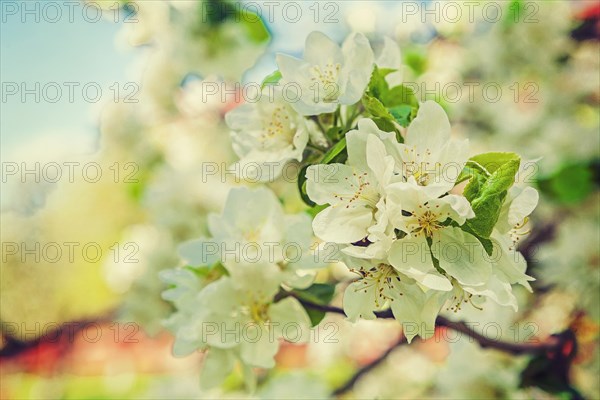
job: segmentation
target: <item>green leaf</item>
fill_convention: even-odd
[[[395,69],[378,69],[376,66],[373,71],[367,92],[363,95],[362,104],[380,128],[389,132],[394,131],[401,137],[393,122],[397,122],[402,126],[406,127],[415,115],[418,108],[418,102],[413,90],[405,86],[400,85],[390,89],[385,77]]]
[[[594,176],[588,163],[582,163],[578,164],[572,164],[564,166],[550,176],[540,179],[538,185],[543,192],[559,202],[565,204],[575,204],[585,200],[594,189]]]
[[[384,79],[388,74],[395,71],[394,69],[380,69],[376,66],[375,66],[372,73],[370,81],[368,87],[368,93],[372,96],[377,98],[381,98],[389,89],[388,82]]]
[[[320,305],[328,305],[333,298],[335,291],[335,285],[333,284],[315,283],[306,289],[300,290],[299,289],[292,291],[299,299]],[[313,327],[319,324],[325,315],[324,311],[315,310],[309,307],[304,307],[311,321]]]
[[[306,212],[314,219],[315,216],[320,212],[326,208],[329,207],[329,204],[325,204],[321,205],[317,205],[307,210]]]
[[[343,163],[347,160],[346,142],[346,138],[344,137],[326,152],[317,164]],[[300,169],[297,180],[298,188],[299,192],[304,203],[311,207],[315,207],[316,205],[309,197],[306,190],[307,181],[306,172],[310,164]]]
[[[306,188],[307,181],[306,172],[310,165],[306,165],[300,169],[297,180],[298,189],[301,197],[304,203],[311,207],[316,206],[316,203],[311,200],[307,193]]]
[[[343,135],[343,128],[340,126],[332,126],[332,127],[328,129],[326,133],[326,137],[335,142],[338,142]]]
[[[404,51],[403,49],[403,55],[404,63],[411,68],[414,72],[417,77],[424,73],[427,68],[427,57],[421,49],[415,49]]]
[[[381,99],[384,105],[388,107],[392,107],[402,105],[409,105],[414,107],[418,107],[418,101],[414,92],[411,88],[403,85],[399,85],[392,88],[388,91],[382,95]]]
[[[491,152],[477,155],[468,160],[474,165],[478,164],[479,166],[483,168],[490,173],[493,173],[497,170],[502,167],[509,162],[515,160],[520,161],[520,157],[518,154],[509,152]]]
[[[494,245],[491,239],[484,237],[481,236],[476,232],[467,224],[465,223],[460,228],[464,231],[471,234],[472,235],[477,238],[484,248],[487,254],[490,256],[493,254]]]
[[[380,130],[387,132],[394,132],[399,133],[399,131],[392,121],[388,119],[384,118],[372,118],[372,119]]]
[[[476,218],[467,220],[461,228],[467,232],[473,234],[486,246],[484,240],[489,238],[497,221],[508,191],[513,184],[520,165],[520,157],[513,153],[485,153],[471,158],[459,176],[457,182],[469,179],[469,182],[465,188],[463,194],[471,204]]]
[[[381,118],[387,119],[392,121],[394,118],[386,108],[381,102],[381,101],[374,97],[366,93],[362,96],[362,103],[366,110],[371,116]]]
[[[236,11],[236,21],[239,21],[246,29],[249,38],[253,41],[257,43],[261,43],[265,42],[269,40],[270,36],[269,32],[260,16],[252,12],[245,9]]]
[[[398,124],[404,127],[407,127],[412,119],[412,113],[413,107],[409,105],[404,104],[404,105],[395,106],[388,109],[389,112],[393,117]]]
[[[272,73],[266,77],[264,79],[261,85],[262,90],[265,86],[274,84],[278,83],[282,76],[281,71],[277,70]]]
[[[320,164],[340,163],[344,163],[347,157],[346,146],[346,138],[344,137],[327,151],[324,155],[320,162]]]

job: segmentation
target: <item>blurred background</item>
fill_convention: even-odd
[[[466,310],[461,318],[498,329],[487,332],[508,341],[525,342],[567,331],[573,333],[577,347],[558,359],[506,355],[440,331],[433,339],[399,348],[344,395],[348,398],[600,398],[600,263],[599,246],[600,68],[600,4],[596,1],[500,1],[460,2],[348,1],[247,2],[179,1],[95,2],[1,1],[1,208],[2,262],[0,272],[0,397],[8,399],[35,398],[245,398],[241,373],[231,375],[222,389],[201,393],[197,382],[203,354],[178,359],[171,355],[172,336],[160,324],[173,309],[160,295],[167,285],[158,278],[159,271],[179,265],[176,248],[179,242],[206,234],[206,213],[220,210],[229,189],[239,183],[203,172],[206,161],[228,165],[236,160],[222,116],[241,101],[232,94],[219,101],[203,101],[202,82],[223,82],[236,91],[235,83],[259,82],[274,70],[277,51],[300,56],[307,34],[320,29],[339,42],[351,31],[361,31],[374,42],[386,35],[396,41],[402,53],[403,79],[421,100],[435,99],[448,111],[455,135],[470,138],[473,153],[493,150],[519,152],[526,161],[519,180],[537,187],[542,197],[520,249],[529,261],[528,273],[536,278],[533,294],[519,292],[519,313],[488,304],[483,314]],[[256,398],[325,398],[361,366],[378,357],[400,334],[395,321],[364,321],[353,325],[338,317],[328,316],[336,331],[331,341],[319,340],[304,346],[283,344],[275,370],[263,372]],[[290,211],[303,209],[294,182],[277,181],[270,185]],[[343,267],[332,265],[318,277],[323,282],[341,277]]]

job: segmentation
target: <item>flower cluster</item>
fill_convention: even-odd
[[[319,238],[339,244],[347,265],[360,277],[345,290],[344,307],[349,319],[375,318],[374,312],[390,307],[396,319],[417,329],[404,331],[409,339],[418,334],[424,338],[433,333],[435,319],[442,306],[458,311],[465,301],[476,306],[482,296],[488,297],[501,304],[518,308],[510,285],[518,283],[530,289],[524,261],[509,241],[510,237],[519,238],[518,232],[537,203],[537,192],[531,188],[511,188],[518,165],[518,157],[503,153],[480,155],[467,160],[467,141],[450,139],[450,123],[443,109],[435,102],[429,101],[421,104],[416,117],[410,124],[401,144],[395,134],[379,130],[371,119],[360,119],[357,129],[346,133],[348,158],[346,164],[312,165],[307,170],[307,194],[316,203],[330,205],[314,217],[313,228]],[[455,187],[466,176],[474,176],[461,195]]]
[[[303,299],[327,305],[334,293],[335,284],[313,283],[314,270],[325,265],[312,255],[312,235],[336,249],[336,255],[358,278],[345,284],[343,307],[350,321],[376,318],[376,312],[389,309],[402,325],[408,341],[417,335],[426,338],[433,334],[437,316],[444,308],[457,312],[468,302],[478,309],[485,298],[518,309],[512,286],[518,283],[531,291],[524,258],[516,251],[516,242],[524,235],[528,217],[537,204],[537,192],[531,188],[514,186],[521,158],[513,153],[486,153],[469,157],[468,140],[452,139],[450,122],[443,108],[434,101],[419,102],[411,89],[399,83],[400,55],[397,45],[388,38],[372,45],[363,34],[352,34],[340,46],[319,31],[308,35],[303,60],[283,55],[276,56],[279,69],[264,80],[259,101],[240,105],[224,117],[232,132],[232,143],[242,165],[253,168],[255,179],[275,184],[288,162],[298,163],[297,187],[304,202],[312,208],[307,213],[290,216],[284,214],[277,198],[267,189],[232,188],[222,214],[207,217],[211,237],[188,241],[179,248],[187,267],[166,272],[163,277],[173,287],[163,294],[179,309],[167,323],[176,333],[175,353],[186,354],[197,349],[208,349],[202,380],[205,384],[218,384],[239,359],[247,372],[253,367],[271,368],[279,339],[290,340],[285,334],[285,325],[294,324],[299,329],[298,340],[305,340],[309,328],[320,321]],[[292,242],[303,256],[292,258],[284,251]],[[384,48],[377,56],[372,48]]]
[[[174,303],[178,310],[165,324],[177,334],[173,353],[184,356],[198,349],[208,350],[201,381],[204,387],[218,385],[233,369],[235,361],[240,360],[250,373],[252,367],[270,368],[274,366],[274,357],[279,346],[279,338],[292,339],[297,342],[306,342],[310,332],[311,322],[306,312],[294,297],[275,299],[282,287],[303,289],[313,282],[316,269],[323,266],[311,249],[313,237],[308,214],[286,215],[283,211],[281,204],[272,192],[265,188],[251,189],[242,187],[231,190],[221,215],[210,213],[208,223],[211,237],[191,240],[182,244],[179,249],[180,256],[186,263],[186,267],[163,271],[162,279],[172,287],[163,293],[164,298]]]

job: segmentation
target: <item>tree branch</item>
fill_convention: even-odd
[[[452,321],[439,315],[436,320],[436,326],[445,327],[464,334],[477,342],[481,348],[491,348],[511,354],[516,355],[529,354],[534,355],[546,352],[559,351],[563,344],[559,336],[554,335],[542,342],[536,343],[513,343],[501,341],[487,337],[477,332],[465,322],[458,322]],[[344,384],[335,390],[331,395],[338,396],[352,389],[355,384],[359,380],[367,373],[379,365],[399,346],[407,342],[403,334],[402,337],[379,357],[372,362],[357,370],[351,378]],[[293,296],[305,307],[320,311],[345,315],[343,309],[333,306],[314,303],[289,293],[289,295]],[[377,318],[388,319],[394,318],[391,310],[380,311],[375,313]]]
[[[525,354],[537,354],[546,351],[550,351],[557,350],[561,345],[560,341],[555,337],[550,337],[545,341],[537,343],[512,343],[489,338],[477,332],[465,322],[460,322],[452,321],[439,315],[436,320],[436,326],[445,327],[461,333],[473,339],[483,348],[490,348],[516,355]],[[334,306],[317,304],[295,296],[304,306],[315,310],[340,314],[345,315],[343,309]],[[393,315],[390,310],[380,311],[375,313],[378,318],[387,319],[394,319]]]
[[[358,369],[347,382],[332,392],[332,396],[338,396],[352,389],[356,382],[362,378],[366,374],[379,365],[397,348],[402,345],[407,343],[406,339],[403,334],[400,339],[396,342],[377,358],[370,363]]]

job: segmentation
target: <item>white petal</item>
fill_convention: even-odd
[[[304,343],[308,341],[310,337],[310,328],[311,324],[310,319],[303,307],[296,299],[288,297],[274,304],[269,307],[269,315],[274,326],[275,332],[277,337],[282,337],[287,340],[297,343]]]
[[[244,325],[242,331],[240,349],[240,356],[244,362],[256,367],[265,368],[273,368],[275,365],[274,357],[278,351],[279,343],[272,332],[269,331],[259,324],[250,323]]]
[[[347,287],[344,294],[343,305],[344,311],[350,321],[355,322],[360,318],[367,319],[375,319],[374,311],[376,307],[374,302],[376,294],[374,285],[366,289],[362,288],[363,284],[361,280],[357,282],[354,282]]]
[[[344,56],[339,45],[322,32],[314,31],[308,35],[305,43],[304,60],[313,65],[324,65],[330,62],[343,64],[344,60]]]
[[[233,369],[235,361],[235,356],[233,351],[229,350],[215,348],[211,348],[204,359],[202,369],[200,373],[200,386],[204,389],[210,389],[219,386],[230,373]]]
[[[373,172],[375,177],[380,185],[387,185],[391,179],[394,170],[395,162],[392,156],[387,155],[386,149],[383,143],[377,136],[370,134],[367,138],[367,163],[369,167]]]
[[[373,223],[373,213],[371,209],[363,206],[352,206],[347,207],[341,204],[335,206],[331,206],[320,212],[313,221],[313,229],[317,237],[325,241],[337,243],[352,243],[365,238],[368,234],[367,228]]]
[[[476,217],[468,200],[463,196],[450,194],[439,199],[434,199],[429,202],[428,205],[431,209],[441,213],[444,216],[442,222],[447,216],[460,225],[462,225],[467,219]]]
[[[389,261],[392,266],[402,273],[414,279],[425,287],[436,290],[443,291],[448,291],[452,290],[452,286],[449,280],[437,271],[433,264],[429,247],[425,239],[422,237],[412,238],[408,237],[396,241],[392,246],[389,256]]]
[[[377,53],[376,60],[375,62],[379,68],[383,68],[396,69],[400,68],[402,63],[400,49],[397,43],[392,39],[385,35],[383,39],[383,44],[381,48]]]
[[[348,80],[344,91],[339,98],[339,103],[349,105],[358,102],[361,98],[370,80],[374,64],[374,56],[368,40],[362,33],[354,33],[347,38],[342,47],[345,63],[343,66],[343,73],[347,76]]]
[[[506,236],[501,235],[493,231],[492,238],[494,245],[494,249],[491,257],[494,273],[501,275],[509,284],[519,284],[526,288],[528,291],[533,292],[529,282],[536,279],[525,274],[527,266],[526,261],[522,255],[511,247]]]
[[[346,142],[348,157],[347,164],[365,172],[368,169],[366,151],[368,134],[360,129],[349,131],[346,135]]]
[[[337,204],[343,201],[339,199],[349,199],[355,195],[359,183],[355,175],[358,171],[354,168],[343,164],[317,164],[309,167],[306,172],[307,184],[307,193],[310,199],[318,204]]]
[[[488,259],[485,250],[481,244],[474,236],[455,227],[446,227],[434,233],[432,247],[433,254],[439,261],[440,267],[447,273],[453,277],[461,284],[472,286],[477,286],[485,284],[489,279],[491,275],[491,265]]]
[[[200,238],[187,241],[179,245],[178,252],[181,258],[187,263],[192,266],[211,266],[220,260],[220,245],[213,240],[205,238]]]
[[[473,287],[465,286],[463,290],[474,295],[478,295],[488,297],[500,305],[505,306],[509,306],[513,308],[516,313],[518,309],[516,297],[513,294],[511,285],[507,282],[494,275],[492,275],[488,281],[482,286]]]
[[[407,284],[402,286],[402,295],[395,298],[390,304],[395,319],[402,323],[403,332],[409,343],[417,335],[424,339],[432,337],[435,332],[435,321],[446,296],[447,295],[434,292],[428,293],[422,292],[418,286]]]
[[[509,224],[513,226],[520,223],[533,212],[537,205],[539,200],[539,195],[536,189],[529,187],[525,187],[521,193],[515,198],[510,206],[508,217]]]
[[[416,118],[411,123],[408,128],[406,140],[406,144],[417,147],[420,150],[428,149],[433,151],[439,148],[449,140],[451,128],[450,123],[446,114],[442,107],[437,103],[431,100],[420,104]]]

